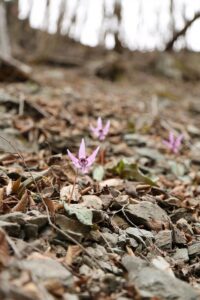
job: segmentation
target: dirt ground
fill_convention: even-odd
[[[0,82],[0,272],[0,299],[13,300],[46,300],[60,299],[64,300],[89,299],[148,299],[155,300],[170,299],[191,300],[200,299],[200,221],[199,217],[200,195],[200,155],[200,71],[199,54],[185,53],[168,54],[150,53],[129,53],[121,54],[102,52],[95,56],[95,49],[78,56],[73,52],[70,61],[49,59],[45,64],[32,64],[31,80],[24,82]],[[67,154],[67,148],[76,156],[82,138],[84,138],[89,155],[99,144],[101,149],[95,163],[88,174],[79,174],[72,192],[76,172]],[[91,135],[90,125],[95,126],[98,117],[102,117],[104,125],[110,119],[110,130],[104,142],[100,142]],[[167,140],[170,132],[176,137],[183,134],[183,139],[175,154],[162,140]]]

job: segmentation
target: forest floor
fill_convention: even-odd
[[[116,299],[120,300],[133,299],[148,299],[155,300],[170,299],[191,300],[200,299],[200,221],[199,217],[200,197],[200,97],[199,55],[186,54],[180,55],[181,63],[173,56],[135,53],[123,59],[111,54],[86,61],[83,66],[33,65],[33,81],[5,83],[0,83],[0,284],[0,299],[13,300],[37,300]],[[75,177],[75,171],[67,153],[67,148],[76,156],[82,138],[85,138],[88,153],[92,152],[97,146],[101,145],[101,159],[97,158],[89,173],[79,175],[69,204],[69,200]],[[102,117],[104,123],[110,119],[111,126],[105,141],[101,143],[91,135],[90,125],[95,126],[98,117]],[[168,139],[169,132],[173,132],[176,137],[183,133],[183,140],[177,153],[171,152],[162,141]],[[192,61],[194,66],[187,66]]]

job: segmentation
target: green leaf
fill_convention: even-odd
[[[76,217],[82,224],[91,226],[92,225],[93,225],[92,221],[93,217],[93,213],[91,209],[86,208],[78,204],[74,204],[69,205],[66,203],[64,203],[64,207],[68,214],[71,215],[75,215]]]
[[[94,180],[98,181],[102,181],[104,177],[105,173],[105,171],[103,167],[104,166],[98,165],[100,166],[95,167],[93,171],[93,174],[92,175]]]
[[[136,181],[143,182],[152,186],[156,186],[156,183],[142,173],[139,169],[137,164],[133,163],[129,163],[125,160],[123,159],[119,161],[119,162],[112,170],[113,173],[116,174],[122,178],[130,180],[134,180]]]

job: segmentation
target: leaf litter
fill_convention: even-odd
[[[193,116],[200,113],[190,107],[195,107],[195,98],[188,93],[191,83],[177,82],[177,88],[182,95],[181,100],[163,99],[155,101],[158,93],[152,88],[159,78],[139,72],[140,80],[134,77],[135,87],[127,78],[121,83],[109,83],[93,76],[85,76],[86,69],[80,67],[75,70],[56,69],[62,74],[61,78],[68,78],[67,83],[64,79],[54,82],[45,75],[47,70],[53,72],[50,67],[34,66],[35,76],[40,85],[33,94],[26,83],[1,84],[0,93],[0,106],[5,115],[0,120],[0,152],[0,298],[5,299],[42,299],[155,299],[200,299],[199,263],[200,251],[200,228],[199,213],[200,201],[199,145],[199,119]],[[85,139],[89,155],[76,157],[82,137]],[[168,79],[162,78],[162,85],[174,93],[174,84]],[[97,159],[90,164],[85,164],[95,148]],[[77,175],[74,166],[89,173]],[[182,141],[174,146],[175,135]],[[146,81],[145,91],[142,82],[143,75]],[[66,150],[70,148],[71,162]],[[26,99],[22,110],[22,99]],[[97,127],[92,126],[97,119]],[[194,93],[197,88],[194,83]]]

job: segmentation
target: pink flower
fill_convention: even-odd
[[[103,129],[102,119],[99,117],[97,121],[97,127],[95,128],[91,125],[90,124],[90,128],[93,133],[100,141],[104,140],[106,136],[108,133],[110,126],[110,121],[107,121],[107,122],[104,128]]]
[[[183,134],[181,134],[176,138],[173,133],[174,132],[170,131],[169,136],[169,140],[163,140],[163,142],[167,147],[168,148],[174,153],[177,154],[179,152],[181,145],[182,139],[183,141]]]
[[[76,168],[81,170],[82,173],[88,173],[89,169],[92,165],[94,162],[96,157],[99,150],[99,147],[96,148],[92,154],[88,157],[86,156],[85,147],[85,143],[84,139],[82,139],[79,150],[78,157],[79,158],[75,157],[67,148],[68,155],[72,162]]]

